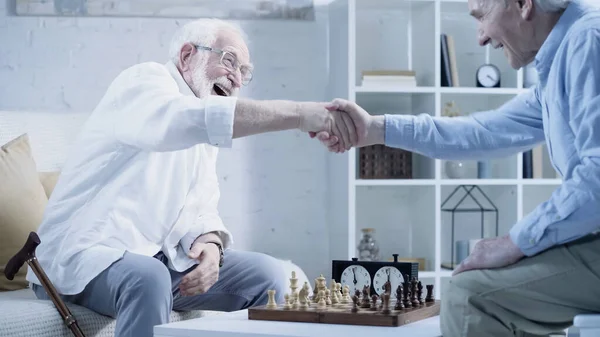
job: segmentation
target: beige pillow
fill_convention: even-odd
[[[27,265],[23,266],[13,280],[9,281],[4,275],[4,268],[10,258],[22,247],[31,231],[36,231],[42,220],[44,211],[48,201],[37,171],[36,164],[32,156],[28,135],[24,134],[0,147],[0,291],[22,289],[28,286],[25,276],[27,271]]]
[[[46,195],[49,200],[50,196],[55,187],[59,177],[60,173],[60,171],[49,171],[47,172],[39,172],[39,175],[40,181],[44,189]]]

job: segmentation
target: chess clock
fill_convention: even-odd
[[[484,64],[479,67],[476,72],[476,86],[479,87],[492,88],[496,88],[500,87],[500,71],[495,65],[491,64]]]
[[[363,261],[353,258],[350,261],[346,260],[332,260],[332,278],[343,285],[348,285],[350,290],[350,295],[354,294],[356,290],[362,291],[364,286],[368,286],[371,294],[376,294],[381,295],[384,291],[384,286],[387,281],[390,281],[392,292],[396,289],[399,284],[412,279],[413,277],[418,280],[418,262],[398,262],[398,254],[393,254],[395,260],[391,261]]]

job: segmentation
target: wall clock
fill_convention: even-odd
[[[476,72],[476,86],[478,87],[491,88],[496,87],[496,88],[500,87],[501,79],[501,74],[499,70],[495,65],[491,64],[484,64],[479,67]]]

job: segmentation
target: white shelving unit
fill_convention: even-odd
[[[470,17],[466,0],[338,0],[330,3],[329,51],[330,91],[329,98],[341,97],[356,102],[372,114],[428,114],[441,117],[444,104],[449,101],[455,101],[463,114],[486,109],[494,109],[524,90],[524,71],[511,69],[501,50],[479,47],[477,40],[477,22]],[[450,220],[440,208],[445,198],[459,185],[478,185],[491,199],[499,210],[499,235],[507,233],[512,225],[546,199],[560,183],[552,171],[543,179],[522,179],[522,154],[492,161],[492,179],[477,179],[476,162],[467,162],[470,171],[465,179],[448,179],[444,171],[445,162],[413,154],[413,179],[383,179],[379,180],[359,179],[359,150],[354,149],[342,155],[329,155],[329,187],[332,192],[330,215],[330,259],[348,259],[358,256],[357,247],[363,227],[376,228],[375,237],[379,243],[382,260],[391,259],[394,252],[403,257],[426,258],[426,269],[419,272],[419,277],[426,282],[435,284],[435,297],[440,298],[443,284],[447,282],[453,271],[441,268],[442,262],[450,261]],[[412,70],[416,72],[417,87],[361,87],[361,71],[377,69]],[[460,83],[459,87],[441,87],[440,33],[454,36]],[[484,63],[492,63],[502,71],[501,88],[477,88],[475,82],[475,70]],[[480,234],[480,219],[470,220],[457,220],[457,239],[477,238]],[[495,229],[486,218],[485,228]],[[486,236],[496,236],[491,233],[486,229]]]

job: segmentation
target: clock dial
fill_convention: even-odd
[[[500,79],[500,73],[498,69],[492,65],[483,65],[478,69],[477,74],[477,79],[480,84],[484,87],[492,87],[496,86]]]
[[[373,279],[373,287],[376,293],[379,295],[383,294],[385,290],[384,287],[385,283],[389,280],[391,285],[391,293],[393,297],[398,286],[405,281],[401,273],[398,269],[394,267],[389,266],[380,268],[376,273]]]
[[[362,291],[365,285],[371,287],[371,277],[368,271],[363,266],[357,265],[350,265],[343,271],[341,277],[341,281],[342,285],[348,285],[350,290],[350,296],[353,296],[356,290]]]

